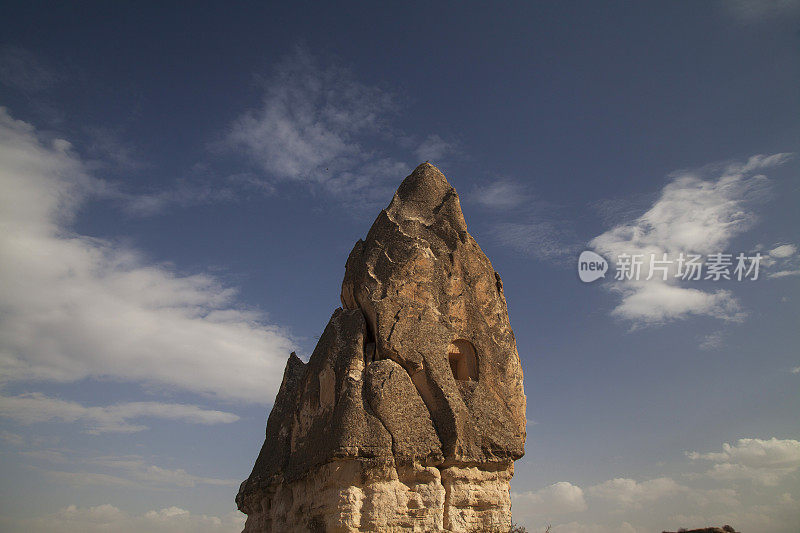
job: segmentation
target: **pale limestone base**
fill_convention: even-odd
[[[508,485],[513,474],[513,464],[485,467],[456,467],[372,465],[356,460],[339,460],[324,465],[311,474],[295,482],[280,485],[252,498],[261,500],[250,502],[249,508],[259,510],[249,515],[243,533],[344,533],[367,532],[395,533],[416,532],[505,532],[511,524],[511,505]]]

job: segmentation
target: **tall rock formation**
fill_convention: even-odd
[[[266,439],[250,476],[242,485],[236,499],[239,509],[248,515],[244,533],[325,532],[504,531],[511,521],[509,487],[514,461],[524,455],[525,427],[525,400],[522,371],[500,278],[467,229],[456,191],[437,168],[425,162],[403,181],[388,207],[379,214],[365,240],[358,240],[347,261],[339,308],[333,314],[307,364],[292,353],[267,424]]]

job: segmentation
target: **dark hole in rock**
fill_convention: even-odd
[[[364,357],[365,365],[367,365],[375,360],[375,342],[366,342],[364,345]]]

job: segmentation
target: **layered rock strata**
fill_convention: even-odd
[[[523,456],[525,436],[525,400],[520,362],[508,316],[502,281],[467,229],[456,191],[437,168],[425,162],[403,181],[388,207],[381,212],[364,240],[359,240],[348,257],[341,295],[342,305],[333,314],[307,364],[291,354],[267,424],[266,439],[250,476],[242,485],[236,499],[239,509],[248,515],[245,533],[324,532],[501,531],[510,525],[509,483],[513,473],[513,461]]]

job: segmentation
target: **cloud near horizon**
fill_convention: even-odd
[[[739,439],[735,445],[724,443],[721,452],[700,453],[696,452],[686,452],[687,457],[693,461],[708,461],[713,463],[712,467],[704,473],[709,477],[720,480],[749,480],[761,485],[772,486],[776,485],[784,478],[800,470],[800,441],[789,439],[779,439],[773,438],[766,440],[751,438]]]
[[[520,493],[514,493],[514,504],[524,508],[526,514],[547,514],[547,516],[586,511],[587,507],[583,489],[568,482],[561,481],[550,485],[537,491],[531,491]]]
[[[65,139],[43,139],[32,125],[13,119],[5,108],[0,108],[0,181],[4,192],[0,200],[0,311],[0,382],[26,381],[72,382],[89,377],[165,386],[224,399],[267,404],[278,390],[285,360],[295,344],[282,328],[266,323],[261,313],[236,305],[236,291],[207,274],[179,275],[166,266],[150,263],[134,248],[73,232],[69,226],[79,209],[94,197],[108,193],[108,183],[93,176]]]
[[[246,516],[238,511],[234,511],[222,516],[194,514],[187,510],[176,506],[168,507],[139,514],[128,513],[111,504],[104,504],[90,507],[81,507],[70,505],[62,508],[57,512],[46,516],[21,520],[0,520],[0,526],[5,522],[7,526],[31,533],[42,533],[56,531],[63,533],[96,533],[112,531],[116,533],[140,533],[144,531],[152,533],[238,533],[243,529]]]
[[[617,477],[584,488],[566,481],[557,482],[539,490],[511,493],[515,522],[525,525],[529,530],[543,530],[549,523],[553,526],[551,531],[582,532],[653,531],[641,525],[661,523],[663,528],[674,530],[684,526],[703,527],[728,523],[743,531],[766,531],[786,533],[794,531],[800,511],[790,490],[800,465],[800,440],[773,438],[768,439],[748,438],[738,440],[735,445],[723,444],[721,452],[700,453],[686,452],[690,472],[681,475],[685,482],[676,480],[677,476],[663,475],[645,480]],[[703,462],[712,462],[712,469],[705,468]],[[753,482],[742,485],[741,481]]]
[[[155,418],[207,425],[236,422],[240,417],[234,414],[216,410],[203,409],[195,405],[171,403],[149,402],[133,402],[121,403],[109,406],[85,406],[79,403],[48,397],[40,393],[27,393],[14,396],[0,396],[0,416],[9,418],[26,425],[43,422],[54,421],[66,423],[81,423],[86,426],[86,432],[91,434],[112,433],[132,433],[147,429],[146,425],[130,423],[132,419]]]

